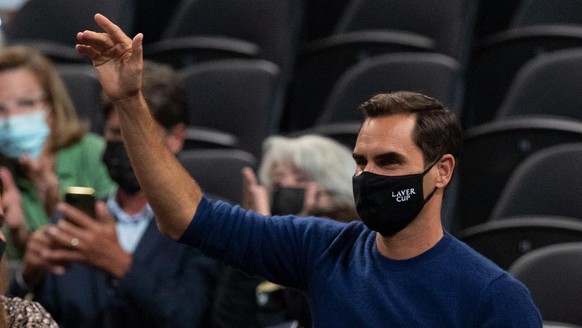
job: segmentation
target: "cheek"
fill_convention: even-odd
[[[52,128],[53,123],[54,119],[54,109],[53,111],[52,107],[47,107],[47,113],[45,116],[45,122],[46,122],[48,126]]]

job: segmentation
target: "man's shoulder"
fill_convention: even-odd
[[[484,285],[486,285],[495,280],[507,275],[509,274],[491,261],[461,241],[452,236],[449,258],[456,264],[450,268],[459,273],[465,274],[477,283],[478,282]]]

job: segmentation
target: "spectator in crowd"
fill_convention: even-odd
[[[31,233],[49,222],[49,218],[67,188],[74,185],[94,188],[99,197],[107,195],[114,186],[101,159],[105,144],[100,136],[90,133],[87,126],[79,121],[72,102],[58,73],[50,61],[31,48],[19,46],[11,46],[4,49],[0,54],[0,163],[9,168],[13,178],[20,191],[20,197],[15,197],[5,210],[8,244],[7,250],[10,258],[20,258]]]
[[[314,211],[327,211],[337,208],[346,209],[347,214],[342,217],[339,221],[350,221],[357,218],[351,187],[351,180],[355,167],[350,151],[346,147],[331,139],[316,135],[307,135],[295,138],[276,136],[268,138],[264,143],[263,159],[259,171],[259,185],[256,177],[250,168],[243,171],[243,180],[245,184],[243,205],[245,209],[252,210],[265,215],[308,214]]]
[[[208,198],[161,141],[162,133],[156,130],[141,89],[141,74],[143,63],[142,33],[131,39],[117,26],[99,13],[94,17],[105,33],[90,31],[79,32],[77,50],[91,59],[99,75],[101,83],[119,115],[125,143],[134,169],[153,209],[161,232],[251,274],[257,274],[272,282],[305,291],[309,298],[314,327],[347,327],[468,327],[542,327],[541,317],[524,285],[507,273],[443,230],[440,213],[445,189],[451,180],[461,144],[461,130],[458,118],[435,99],[412,91],[376,95],[361,106],[364,118],[353,153],[356,164],[353,186],[356,208],[362,220],[345,224],[323,219],[289,216],[282,220]]]
[[[33,233],[25,253],[22,276],[17,274],[12,290],[17,296],[31,291],[36,299],[46,307],[62,327],[204,327],[220,267],[216,262],[202,255],[198,250],[175,242],[159,233],[155,224],[154,215],[134,174],[124,149],[118,115],[109,102],[105,107],[105,136],[107,143],[103,159],[118,188],[103,202],[97,202],[95,219],[64,203],[58,207],[63,216],[55,225],[48,225]],[[163,140],[172,153],[176,154],[181,150],[185,137],[185,108],[184,91],[174,71],[167,65],[149,63],[145,66],[143,88],[148,95],[146,100],[156,120],[155,127],[163,131]]]
[[[252,168],[245,168],[243,172],[243,208],[266,215],[273,214],[277,215],[318,213],[326,217],[345,222],[358,219],[354,204],[351,181],[355,166],[350,152],[346,147],[332,139],[316,135],[306,135],[294,138],[279,136],[269,137],[263,144],[263,157],[259,170],[259,184]],[[304,327],[310,326],[307,300],[302,293],[275,285],[257,277],[249,277],[239,271],[228,268],[225,272],[225,282],[219,289],[216,300],[215,325],[219,327],[266,326],[289,321],[296,321]]]
[[[9,279],[6,259],[3,255],[5,248],[5,238],[4,234],[0,229],[0,305],[0,328],[11,327],[17,328],[22,327],[33,327],[54,328],[59,327],[47,311],[39,303],[17,297],[8,297],[4,296],[9,283]],[[5,167],[0,167],[0,175],[6,179],[0,179],[0,228],[4,223],[4,209],[6,202],[4,197],[10,197],[11,193],[18,192],[15,185],[11,191],[10,188],[5,189],[2,181],[11,179],[9,171]]]

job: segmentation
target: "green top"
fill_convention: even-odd
[[[67,188],[71,186],[81,186],[94,188],[97,197],[102,198],[108,195],[113,189],[115,185],[111,179],[102,160],[102,156],[105,147],[105,143],[102,137],[92,133],[87,133],[79,142],[69,147],[59,150],[56,157],[56,172],[61,194],[64,194]],[[22,205],[26,221],[26,225],[29,230],[33,231],[46,224],[49,223],[49,218],[46,214],[40,202],[33,184],[30,180],[15,176],[15,181],[21,193],[22,199]],[[7,236],[7,253],[10,259],[21,259],[23,254],[14,247],[10,241],[10,236]]]

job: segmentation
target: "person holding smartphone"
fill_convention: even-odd
[[[7,252],[10,259],[21,259],[29,237],[31,233],[49,222],[56,205],[68,187],[77,185],[94,188],[98,197],[103,197],[112,191],[114,184],[109,177],[104,164],[99,160],[102,155],[105,144],[101,136],[90,132],[86,123],[80,120],[63,82],[53,63],[33,48],[22,46],[10,46],[4,48],[0,54],[0,163],[9,169],[12,177],[20,192],[20,196],[9,207],[10,213],[6,220],[7,244]]]
[[[57,208],[63,217],[55,224],[44,227],[32,234],[25,255],[22,273],[12,285],[12,292],[21,295],[29,291],[50,312],[62,327],[199,327],[205,324],[210,306],[212,293],[220,268],[217,262],[202,255],[198,250],[174,242],[158,232],[153,212],[135,176],[124,148],[118,116],[109,102],[104,106],[106,147],[103,160],[112,178],[119,186],[105,201],[96,201],[94,218],[70,204],[60,203]],[[185,104],[183,88],[174,71],[169,66],[148,62],[145,68],[143,89],[148,93],[147,101],[156,120],[156,127],[163,131],[165,145],[176,155],[181,149],[185,138]],[[80,195],[69,199],[81,201]]]

